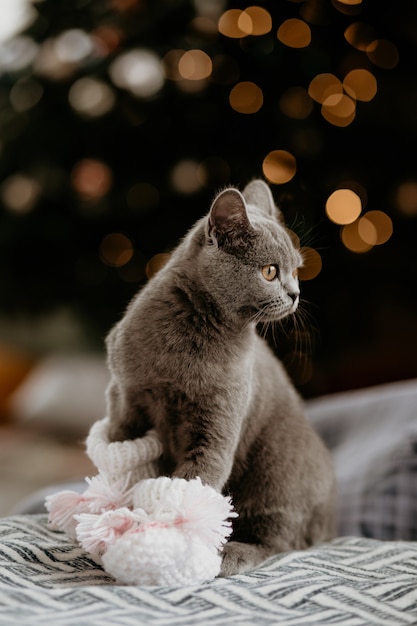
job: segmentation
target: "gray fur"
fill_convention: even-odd
[[[224,550],[222,575],[229,575],[252,568],[272,554],[293,549],[301,549],[332,535],[334,478],[329,454],[305,418],[302,402],[281,364],[267,344],[256,332],[256,324],[261,321],[273,322],[293,313],[298,306],[298,281],[292,274],[303,261],[282,224],[268,185],[259,180],[251,182],[242,193],[233,188],[224,190],[215,199],[208,215],[197,222],[174,251],[169,261],[134,298],[121,321],[112,329],[107,339],[108,359],[111,375],[107,397],[112,440],[130,439],[143,435],[151,426],[156,429],[163,443],[161,473],[190,479],[200,475],[203,482],[232,497],[239,516],[233,523],[233,536]],[[274,263],[279,269],[279,276],[268,282],[261,273],[262,267]]]

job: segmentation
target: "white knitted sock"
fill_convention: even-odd
[[[148,431],[144,437],[120,442],[110,442],[108,437],[109,419],[107,417],[94,423],[89,432],[86,443],[87,454],[99,470],[105,474],[111,482],[129,476],[129,481],[132,485],[143,479],[158,477],[157,463],[162,453],[162,445],[155,430]]]

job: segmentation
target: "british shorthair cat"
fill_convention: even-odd
[[[108,410],[111,426],[110,437],[113,441],[141,437],[148,429],[155,428],[164,446],[160,474],[191,479],[199,476],[204,483],[231,497],[238,516],[233,522],[233,533],[223,552],[221,575],[230,575],[251,569],[273,554],[306,547],[331,537],[333,529],[334,476],[330,455],[304,415],[303,402],[276,356],[257,330],[258,322],[274,322],[295,313],[299,302],[298,269],[303,262],[283,223],[268,185],[261,180],[254,180],[241,192],[234,188],[227,188],[217,195],[207,215],[198,221],[173,252],[168,262],[133,299],[120,322],[110,332],[106,341],[111,379],[107,394]]]

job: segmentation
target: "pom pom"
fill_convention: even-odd
[[[141,521],[146,518],[145,514],[141,515],[133,512],[127,508],[121,508],[115,511],[108,511],[100,515],[97,515],[85,513],[74,516],[78,522],[76,530],[76,536],[82,547],[96,558],[99,558],[111,544],[115,543],[118,538],[125,533],[133,528],[137,528]]]
[[[101,559],[105,570],[121,584],[140,585],[178,586],[198,584],[213,578],[220,572],[221,558],[218,554],[209,549],[197,538],[192,539],[174,528],[167,528],[159,526],[154,527],[150,526],[136,532],[127,532],[114,543],[109,546]]]
[[[76,492],[66,490],[46,497],[45,504],[46,508],[49,513],[48,521],[52,528],[66,532],[71,539],[76,539],[76,530],[77,522],[74,518],[75,514],[84,512],[89,510],[88,505],[83,496]]]
[[[128,488],[129,482],[129,475],[114,481],[110,482],[106,475],[101,470],[97,476],[90,478],[86,478],[88,487],[82,496],[89,502],[89,510],[93,513],[100,513],[107,510],[112,510],[129,506],[132,500],[132,490]]]

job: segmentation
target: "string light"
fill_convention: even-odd
[[[250,17],[251,23],[251,29],[248,34],[254,36],[258,36],[263,35],[269,33],[272,29],[272,19],[270,13],[265,9],[261,7],[257,6],[251,6],[245,9],[244,13]],[[246,24],[249,23],[245,19]]]
[[[350,124],[353,120],[356,114],[356,103],[348,96],[344,94],[335,94],[327,97],[324,101],[321,108],[321,113],[326,120],[336,126],[344,127]]]
[[[237,83],[230,92],[229,99],[230,106],[237,112],[245,114],[252,114],[257,112],[263,106],[263,92],[255,83],[248,81]]]
[[[295,176],[296,170],[296,159],[291,153],[285,150],[273,150],[264,159],[262,167],[264,174],[268,181],[274,184],[283,184],[288,182]]]
[[[359,220],[358,227],[358,232],[361,238],[367,243],[374,245],[381,245],[387,242],[391,237],[393,233],[393,224],[391,219],[387,214],[382,211],[377,210],[367,211]]]
[[[361,236],[359,232],[358,227],[359,221],[357,220],[353,222],[344,226],[341,231],[341,239],[346,248],[353,252],[358,253],[363,253],[369,251],[373,246],[365,241]]]

